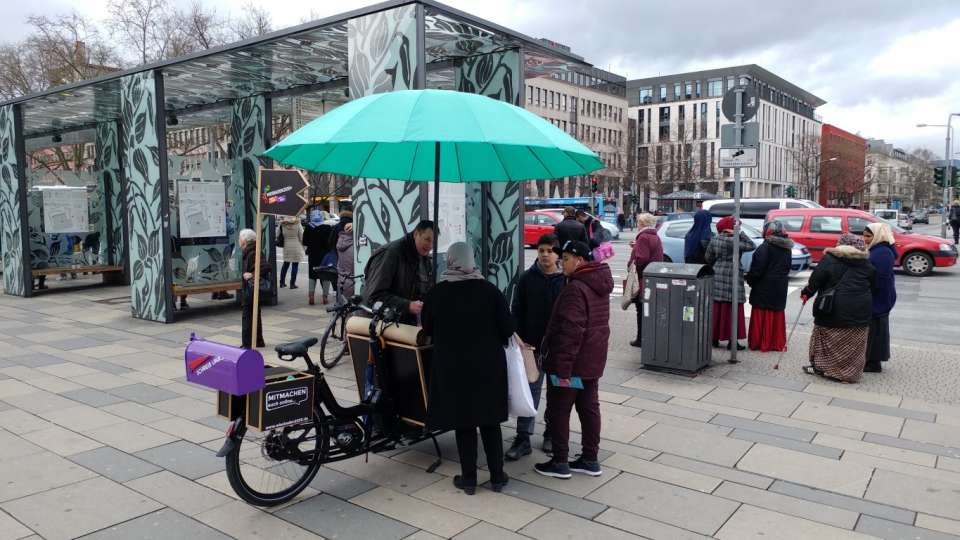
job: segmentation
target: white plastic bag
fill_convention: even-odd
[[[535,407],[527,378],[522,352],[514,340],[510,340],[510,344],[505,349],[508,385],[508,414],[512,417],[535,417],[537,412]]]

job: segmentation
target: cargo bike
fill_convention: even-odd
[[[225,441],[217,456],[226,458],[226,473],[231,486],[241,499],[256,506],[275,506],[290,500],[307,487],[324,464],[408,446],[432,439],[437,459],[426,471],[433,472],[441,463],[441,451],[435,437],[443,432],[426,427],[427,394],[432,350],[417,327],[399,323],[399,313],[378,303],[368,308],[356,296],[343,305],[331,307],[327,311],[354,312],[359,314],[349,318],[345,330],[358,388],[358,405],[342,406],[320,368],[310,358],[310,348],[319,341],[314,336],[274,347],[279,361],[290,362],[302,359],[307,369],[265,365],[258,351],[227,346],[192,336],[185,353],[187,380],[218,390],[217,413],[229,420]]]

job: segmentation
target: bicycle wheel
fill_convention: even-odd
[[[331,369],[336,366],[348,350],[346,336],[342,334],[338,337],[335,335],[334,330],[340,322],[340,317],[336,317],[328,326],[323,335],[320,342],[320,356],[319,360],[322,366],[327,369]]]
[[[303,490],[314,478],[329,447],[329,435],[327,425],[321,421],[320,411],[314,408],[314,416],[311,422],[277,429],[266,432],[260,432],[248,429],[230,453],[226,457],[226,473],[231,486],[241,499],[256,506],[275,506],[290,500]]]

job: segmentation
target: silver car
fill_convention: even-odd
[[[663,247],[666,262],[684,262],[684,252],[685,236],[693,224],[693,219],[664,222],[658,231]],[[791,276],[810,267],[811,260],[809,250],[802,244],[795,242],[792,251]],[[741,229],[754,243],[758,247],[763,241],[762,233],[757,228],[742,222]],[[752,262],[753,251],[742,254],[741,261],[744,271],[748,271]],[[714,218],[714,223],[720,219]]]

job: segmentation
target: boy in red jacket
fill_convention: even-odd
[[[609,335],[610,294],[614,288],[612,274],[608,264],[590,261],[590,247],[585,242],[569,241],[562,247],[562,269],[568,281],[556,301],[544,340],[545,348],[544,370],[548,375],[546,422],[550,430],[554,453],[551,461],[535,465],[535,470],[542,475],[565,479],[571,478],[571,471],[596,476],[602,474],[597,458],[599,448],[601,424],[598,394],[598,382],[603,373],[606,361]],[[569,451],[569,416],[575,405],[581,424],[583,453],[577,460],[568,463]]]

